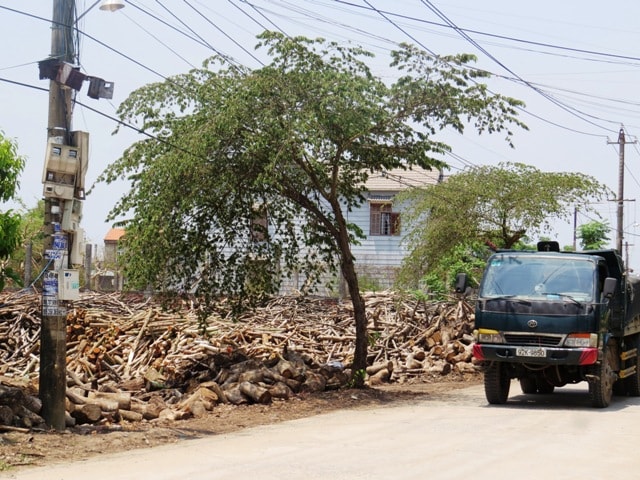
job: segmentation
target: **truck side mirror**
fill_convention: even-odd
[[[618,282],[616,278],[611,277],[607,277],[604,281],[603,290],[603,296],[608,299],[612,297],[616,290]]]
[[[455,293],[460,293],[466,293],[465,292],[467,288],[467,274],[465,273],[460,273],[456,275]]]

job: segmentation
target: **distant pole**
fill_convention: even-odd
[[[25,256],[24,273],[24,277],[23,282],[25,287],[29,287],[31,283],[32,271],[32,263],[33,259],[32,250],[32,246],[33,246],[30,240],[25,246]]]
[[[619,145],[619,164],[618,187],[618,193],[616,201],[617,203],[617,229],[616,248],[621,255],[623,254],[623,249],[624,227],[623,223],[624,205],[625,200],[624,197],[624,158],[625,144],[630,143],[636,143],[636,141],[630,142],[626,141],[625,135],[623,126],[619,131],[618,141],[614,142],[607,142],[610,144],[615,144]]]
[[[617,207],[617,248],[618,252],[622,253],[623,238],[624,234],[623,229],[624,194],[624,154],[625,136],[623,128],[620,128],[618,140],[619,148],[619,175]]]
[[[573,251],[577,251],[577,214],[578,208],[576,205],[574,208],[573,230]]]
[[[42,416],[48,425],[58,431],[65,430],[66,364],[66,316],[59,305],[57,275],[53,268],[54,260],[45,273],[45,284],[42,291],[42,320],[40,342],[40,360],[39,395],[42,402]],[[75,64],[74,37],[73,27],[75,14],[75,0],[53,0],[51,47],[51,57],[71,64]],[[72,116],[71,103],[71,91],[52,79],[49,86],[48,131],[48,139],[55,138],[57,143],[68,144],[70,140],[71,120]],[[60,219],[63,204],[56,198],[46,197],[45,202],[45,231],[48,235],[44,247],[45,258],[53,243],[54,224]]]
[[[92,256],[93,250],[93,244],[87,243],[85,247],[85,291],[92,291],[91,278],[91,272],[93,260]]]

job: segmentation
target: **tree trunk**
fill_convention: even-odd
[[[353,307],[356,334],[354,360],[353,362],[351,384],[357,388],[364,388],[366,375],[368,342],[367,339],[367,324],[365,303],[360,293],[358,280],[353,257],[349,243],[349,235],[344,220],[340,215],[340,238],[339,238],[341,254],[341,270],[346,283]]]

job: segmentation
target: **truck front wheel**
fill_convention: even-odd
[[[509,392],[511,380],[506,369],[506,365],[500,362],[493,362],[486,370],[484,374],[484,382],[485,394],[487,401],[491,404],[504,404],[507,400]]]
[[[595,379],[589,382],[589,391],[593,407],[602,408],[609,406],[613,393],[613,385],[616,378],[613,368],[615,359],[610,357],[615,354],[615,349],[607,345],[600,363],[596,366],[594,371]]]

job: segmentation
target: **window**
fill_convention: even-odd
[[[400,231],[400,214],[392,211],[392,203],[388,202],[370,202],[370,235],[386,236],[399,235]]]

